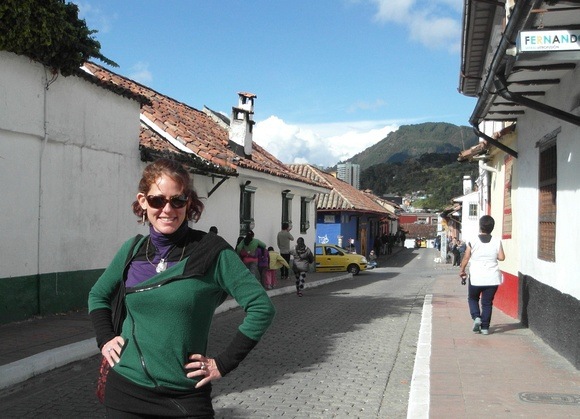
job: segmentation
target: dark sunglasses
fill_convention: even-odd
[[[164,196],[160,195],[148,195],[146,198],[149,206],[155,209],[160,209],[165,207],[168,202],[172,208],[177,209],[184,208],[187,204],[189,198],[185,195],[179,195],[173,196],[168,199]]]

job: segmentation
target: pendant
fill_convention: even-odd
[[[156,268],[156,272],[159,273],[160,273],[166,270],[167,268],[167,263],[165,259],[161,259],[159,263],[157,264]]]

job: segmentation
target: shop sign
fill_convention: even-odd
[[[518,50],[522,52],[536,51],[540,51],[544,52],[549,51],[559,51],[580,50],[580,30],[549,30],[545,31],[524,31],[520,32]]]

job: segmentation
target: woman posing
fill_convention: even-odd
[[[176,161],[160,159],[146,167],[139,185],[137,199],[133,204],[133,211],[144,223],[149,222],[149,235],[136,242],[130,240],[123,245],[109,266],[89,292],[89,310],[95,328],[98,347],[112,368],[108,375],[104,400],[108,418],[133,417],[214,417],[211,397],[211,382],[222,377],[235,368],[255,346],[272,321],[275,310],[265,291],[241,262],[237,254],[220,236],[188,228],[188,220],[198,221],[204,207],[191,185],[188,172]],[[233,296],[247,314],[227,348],[215,357],[208,357],[207,350],[209,331],[214,311],[229,295]],[[114,332],[112,317],[112,300],[122,280],[126,283],[125,301],[126,315],[119,335]]]

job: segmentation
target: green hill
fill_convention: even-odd
[[[463,176],[468,175],[475,181],[478,175],[478,162],[472,162],[458,163],[457,158],[457,153],[428,153],[418,157],[413,157],[401,162],[377,164],[362,171],[360,179],[361,189],[369,189],[379,196],[385,195],[404,196],[425,195],[427,199],[413,202],[413,206],[428,209],[441,210],[450,205],[451,200],[463,194]]]
[[[352,163],[359,164],[362,171],[374,165],[382,163],[392,163],[403,162],[410,158],[421,156],[428,153],[452,153],[456,154],[478,143],[478,139],[471,127],[454,125],[447,123],[424,123],[413,125],[403,125],[396,131],[389,133],[387,137],[348,160]]]

